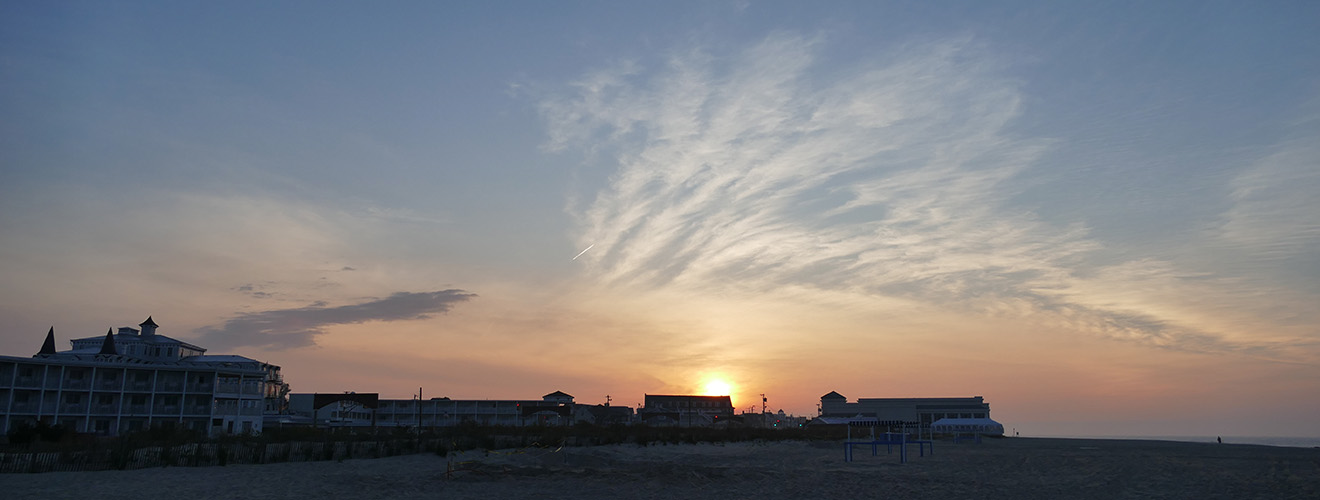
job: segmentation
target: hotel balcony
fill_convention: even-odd
[[[41,377],[21,376],[15,380],[14,387],[23,388],[39,388],[41,383]]]
[[[232,394],[240,394],[240,384],[236,382],[220,382],[215,385],[215,393]]]
[[[91,382],[86,379],[66,379],[63,385],[63,389],[68,390],[88,390],[91,386]]]
[[[87,412],[88,406],[86,403],[67,403],[60,405],[60,414],[83,414]]]
[[[111,380],[101,379],[96,381],[94,385],[96,390],[105,391],[119,391],[123,389],[123,385],[121,380],[116,378]]]

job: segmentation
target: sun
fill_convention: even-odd
[[[731,384],[719,379],[713,379],[706,382],[703,392],[703,395],[710,396],[726,396],[731,394],[732,388]]]

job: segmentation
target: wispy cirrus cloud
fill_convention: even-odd
[[[1079,227],[1055,231],[1026,214],[1004,214],[996,209],[1015,190],[1008,181],[1024,171],[1047,145],[1047,141],[1012,137],[1004,126],[1018,115],[1018,83],[999,74],[995,60],[966,39],[917,48],[900,56],[850,70],[824,87],[810,77],[821,51],[819,40],[782,33],[726,58],[694,50],[671,57],[663,70],[647,75],[635,64],[590,75],[577,87],[577,95],[543,106],[555,147],[578,141],[605,141],[617,152],[618,172],[579,214],[582,224],[579,244],[597,246],[587,258],[599,279],[612,284],[703,287],[738,275],[738,286],[763,289],[792,282],[822,286],[869,288],[915,282],[970,269],[1055,271],[1051,264],[1093,247]]]
[[[1225,241],[1241,246],[1253,253],[1256,258],[1271,260],[1286,259],[1302,255],[1314,255],[1315,247],[1320,241],[1320,218],[1315,215],[1317,193],[1320,193],[1320,147],[1312,139],[1291,141],[1280,146],[1275,151],[1244,170],[1231,182],[1233,206],[1223,215],[1223,223],[1217,234]]]
[[[219,325],[197,329],[204,344],[218,349],[248,346],[272,349],[285,349],[313,345],[317,336],[325,333],[326,328],[333,325],[356,324],[374,321],[395,321],[425,319],[435,314],[448,312],[456,304],[470,300],[477,295],[462,290],[450,289],[432,292],[397,292],[386,298],[328,308],[322,301],[303,308],[273,310],[242,314]]]
[[[1105,246],[1090,236],[1084,224],[1053,225],[1011,202],[1026,184],[1052,140],[1015,135],[1009,126],[1021,116],[1022,83],[1007,75],[1008,64],[968,38],[905,47],[889,55],[830,69],[823,40],[781,32],[734,52],[678,51],[653,71],[633,61],[586,75],[567,94],[542,104],[552,149],[579,148],[595,160],[617,165],[606,186],[569,211],[579,220],[578,246],[595,245],[581,260],[594,280],[609,288],[754,295],[787,288],[849,293],[865,297],[898,297],[981,314],[1015,314],[1038,317],[1051,327],[1179,349],[1243,352],[1270,348],[1278,339],[1258,339],[1228,331],[1253,321],[1252,313],[1218,314],[1240,289],[1229,279],[1212,279],[1148,257],[1126,262],[1091,258]],[[1270,206],[1241,204],[1230,221],[1276,213]],[[1236,196],[1248,199],[1252,180],[1246,175]]]

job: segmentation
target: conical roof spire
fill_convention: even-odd
[[[115,347],[113,329],[114,328],[108,330],[107,334],[100,351],[98,354],[103,355],[117,355],[117,351]]]
[[[56,354],[56,349],[53,331],[53,325],[49,331],[38,354],[39,355],[51,355]]]

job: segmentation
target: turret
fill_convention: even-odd
[[[155,331],[158,325],[154,323],[153,319],[149,316],[145,321],[139,324],[141,328],[141,336],[151,336],[155,334]]]

